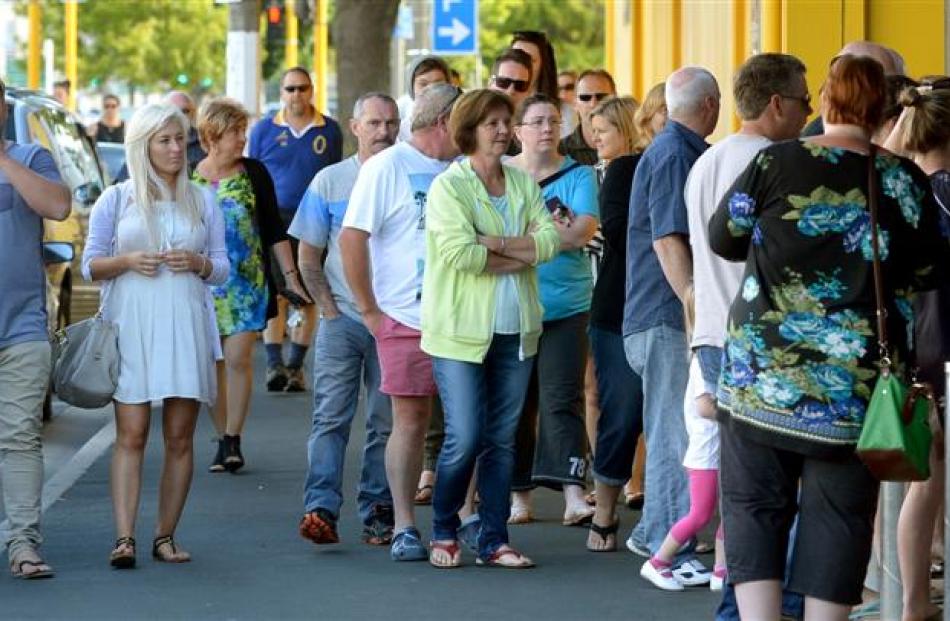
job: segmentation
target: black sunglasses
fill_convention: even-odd
[[[289,93],[300,92],[306,92],[312,87],[308,84],[309,85],[292,85],[284,86],[283,89],[284,91]]]
[[[929,86],[931,89],[936,90],[950,89],[950,78],[941,78],[931,81],[925,80],[922,85],[925,86]]]
[[[573,83],[569,83],[571,84],[559,85],[557,90],[562,91],[571,91],[575,89],[575,84]]]
[[[492,76],[492,81],[499,89],[506,90],[512,86],[513,86],[517,92],[526,92],[530,86],[530,82],[528,81],[496,76]]]
[[[592,99],[596,99],[598,102],[612,95],[609,93],[585,93],[583,94],[578,94],[577,97],[580,101],[587,102],[591,101]]]

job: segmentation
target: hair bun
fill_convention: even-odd
[[[901,105],[905,107],[917,107],[921,105],[923,99],[921,94],[917,87],[910,86],[902,91],[899,100]]]

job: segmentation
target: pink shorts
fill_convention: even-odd
[[[379,330],[375,335],[377,346],[377,352],[381,370],[381,380],[380,391],[384,394],[399,397],[415,397],[432,396],[437,394],[437,388],[434,380],[431,357],[420,349],[421,332],[403,324],[384,314]]]

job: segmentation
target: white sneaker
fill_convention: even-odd
[[[626,546],[629,551],[639,556],[649,559],[652,555],[649,550],[641,547],[633,541],[633,535],[631,534],[626,540]]]
[[[646,560],[640,570],[640,576],[647,580],[660,589],[668,591],[684,591],[684,586],[677,581],[671,573],[664,572],[662,573],[654,567],[650,560]]]
[[[713,573],[698,560],[693,559],[684,562],[672,569],[672,574],[678,582],[685,586],[702,586],[710,583]]]
[[[710,590],[715,592],[722,591],[724,582],[724,578],[716,576],[714,572],[710,579],[709,586]]]

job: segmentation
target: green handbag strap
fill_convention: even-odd
[[[869,142],[868,162],[867,166],[868,186],[868,195],[867,199],[870,215],[871,241],[873,260],[873,276],[875,293],[876,309],[877,333],[881,368],[890,367],[890,362],[886,325],[886,315],[882,269],[880,258],[878,227],[878,178],[875,167],[876,147],[873,143]]]

